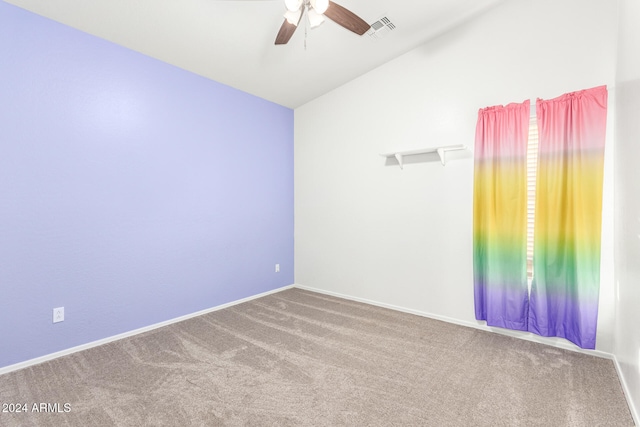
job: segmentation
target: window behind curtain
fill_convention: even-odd
[[[529,288],[531,284],[533,276],[533,258],[535,211],[536,191],[536,179],[538,151],[538,131],[535,105],[532,101],[531,105],[528,137],[527,152],[527,275]]]

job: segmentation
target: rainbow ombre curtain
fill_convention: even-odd
[[[603,173],[605,134],[607,107],[607,91],[605,86],[568,94],[548,101],[538,100],[536,106],[539,130],[539,149],[534,247],[534,272],[529,313],[529,330],[540,335],[564,337],[583,348],[595,349],[599,291]]]
[[[478,320],[486,320],[488,325],[519,330],[527,330],[528,293],[526,271],[526,226],[527,195],[526,160],[530,102],[485,108],[479,111],[476,132],[474,170],[474,214],[473,229],[475,313]]]
[[[492,326],[528,331],[544,336],[563,337],[586,349],[595,349],[599,293],[604,152],[608,93],[605,86],[567,94],[551,100],[536,100],[539,138],[534,237],[534,274],[530,296],[527,288],[526,269],[526,227],[527,196],[526,159],[529,116],[529,102],[480,109],[476,130],[474,188],[474,285],[476,318]]]

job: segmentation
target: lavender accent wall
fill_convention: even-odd
[[[16,363],[292,284],[293,280],[293,111],[0,2],[0,367]],[[52,308],[65,306],[65,322],[52,324]],[[281,273],[274,273],[274,264],[281,264]]]

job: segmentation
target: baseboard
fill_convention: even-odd
[[[283,287],[217,306],[182,316],[158,323],[95,341],[39,357],[0,368],[0,375],[35,365],[74,353],[140,334],[146,332],[209,313],[236,305],[269,295],[293,288],[294,284]]]
[[[613,361],[622,387],[633,419],[636,426],[640,426],[640,414],[632,399],[629,388],[624,375],[622,371],[619,363],[616,357],[614,355]]]
[[[390,309],[450,323],[495,333],[555,347],[558,348],[612,360],[614,360],[614,355],[609,353],[597,350],[588,350],[582,349],[565,340],[557,342],[531,333],[492,327],[488,326],[480,322],[476,323],[453,318],[385,303],[316,288],[295,284],[295,288],[328,295]]]

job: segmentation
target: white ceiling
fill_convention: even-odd
[[[285,106],[295,108],[351,80],[457,26],[506,0],[335,0],[371,24],[382,17],[387,16],[397,28],[380,39],[356,35],[328,20],[318,28],[306,31],[302,24],[287,45],[274,46],[275,37],[283,21],[284,0],[5,0],[15,5],[179,67]]]

